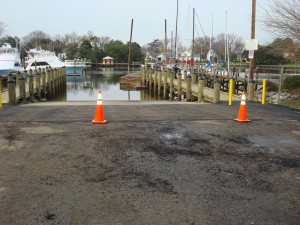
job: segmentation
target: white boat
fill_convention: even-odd
[[[25,60],[26,70],[34,70],[40,68],[47,68],[45,67],[57,68],[66,67],[66,71],[67,75],[80,75],[82,71],[85,67],[83,63],[74,61],[70,60],[64,62],[59,59],[55,54],[54,52],[43,50],[36,49],[32,49],[28,51],[27,52],[27,57],[25,57]]]
[[[28,72],[30,69],[33,70],[40,68],[43,68],[50,67],[54,69],[55,68],[60,68],[65,66],[65,64],[56,56],[54,52],[46,51],[47,50],[29,49],[31,50],[27,51],[27,57],[25,57],[25,68]]]
[[[69,75],[78,75],[76,74],[80,75],[85,67],[87,67],[86,64],[86,62],[82,60],[78,59],[73,59],[75,60],[65,60],[64,62],[66,69],[66,73]]]
[[[9,43],[5,43],[1,48],[0,46],[0,75],[6,75],[12,72],[22,71],[23,69],[21,66],[21,61],[19,52],[17,48],[12,48],[10,44]]]

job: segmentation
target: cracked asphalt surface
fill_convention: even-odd
[[[215,104],[179,103],[104,102],[104,111],[107,124],[95,125],[91,123],[95,109],[95,103],[42,103],[14,106],[4,105],[0,112],[0,224],[116,224],[138,225],[146,224],[300,224],[300,115],[297,111],[274,105],[263,106],[256,103],[247,103],[247,113],[251,123],[239,123],[232,120],[237,117],[239,103],[229,107],[224,103]]]

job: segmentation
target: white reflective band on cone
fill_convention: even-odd
[[[97,105],[102,105],[102,100],[98,100],[97,103]]]
[[[246,96],[244,95],[243,94],[241,100],[246,100]]]
[[[241,103],[241,105],[246,105],[246,101],[242,100]]]
[[[100,93],[98,93],[98,99],[102,99],[102,94]]]

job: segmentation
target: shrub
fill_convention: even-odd
[[[298,88],[300,88],[300,76],[289,76],[285,78],[283,84],[283,89],[290,90]]]
[[[266,90],[269,92],[274,92],[278,91],[278,86],[274,83],[268,80],[267,81],[266,86]]]

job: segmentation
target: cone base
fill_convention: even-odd
[[[93,120],[92,123],[95,124],[103,124],[107,123],[107,120],[99,121],[97,121]]]
[[[250,120],[246,119],[245,120],[241,120],[237,118],[233,120],[236,120],[234,121],[243,122],[250,122]]]

